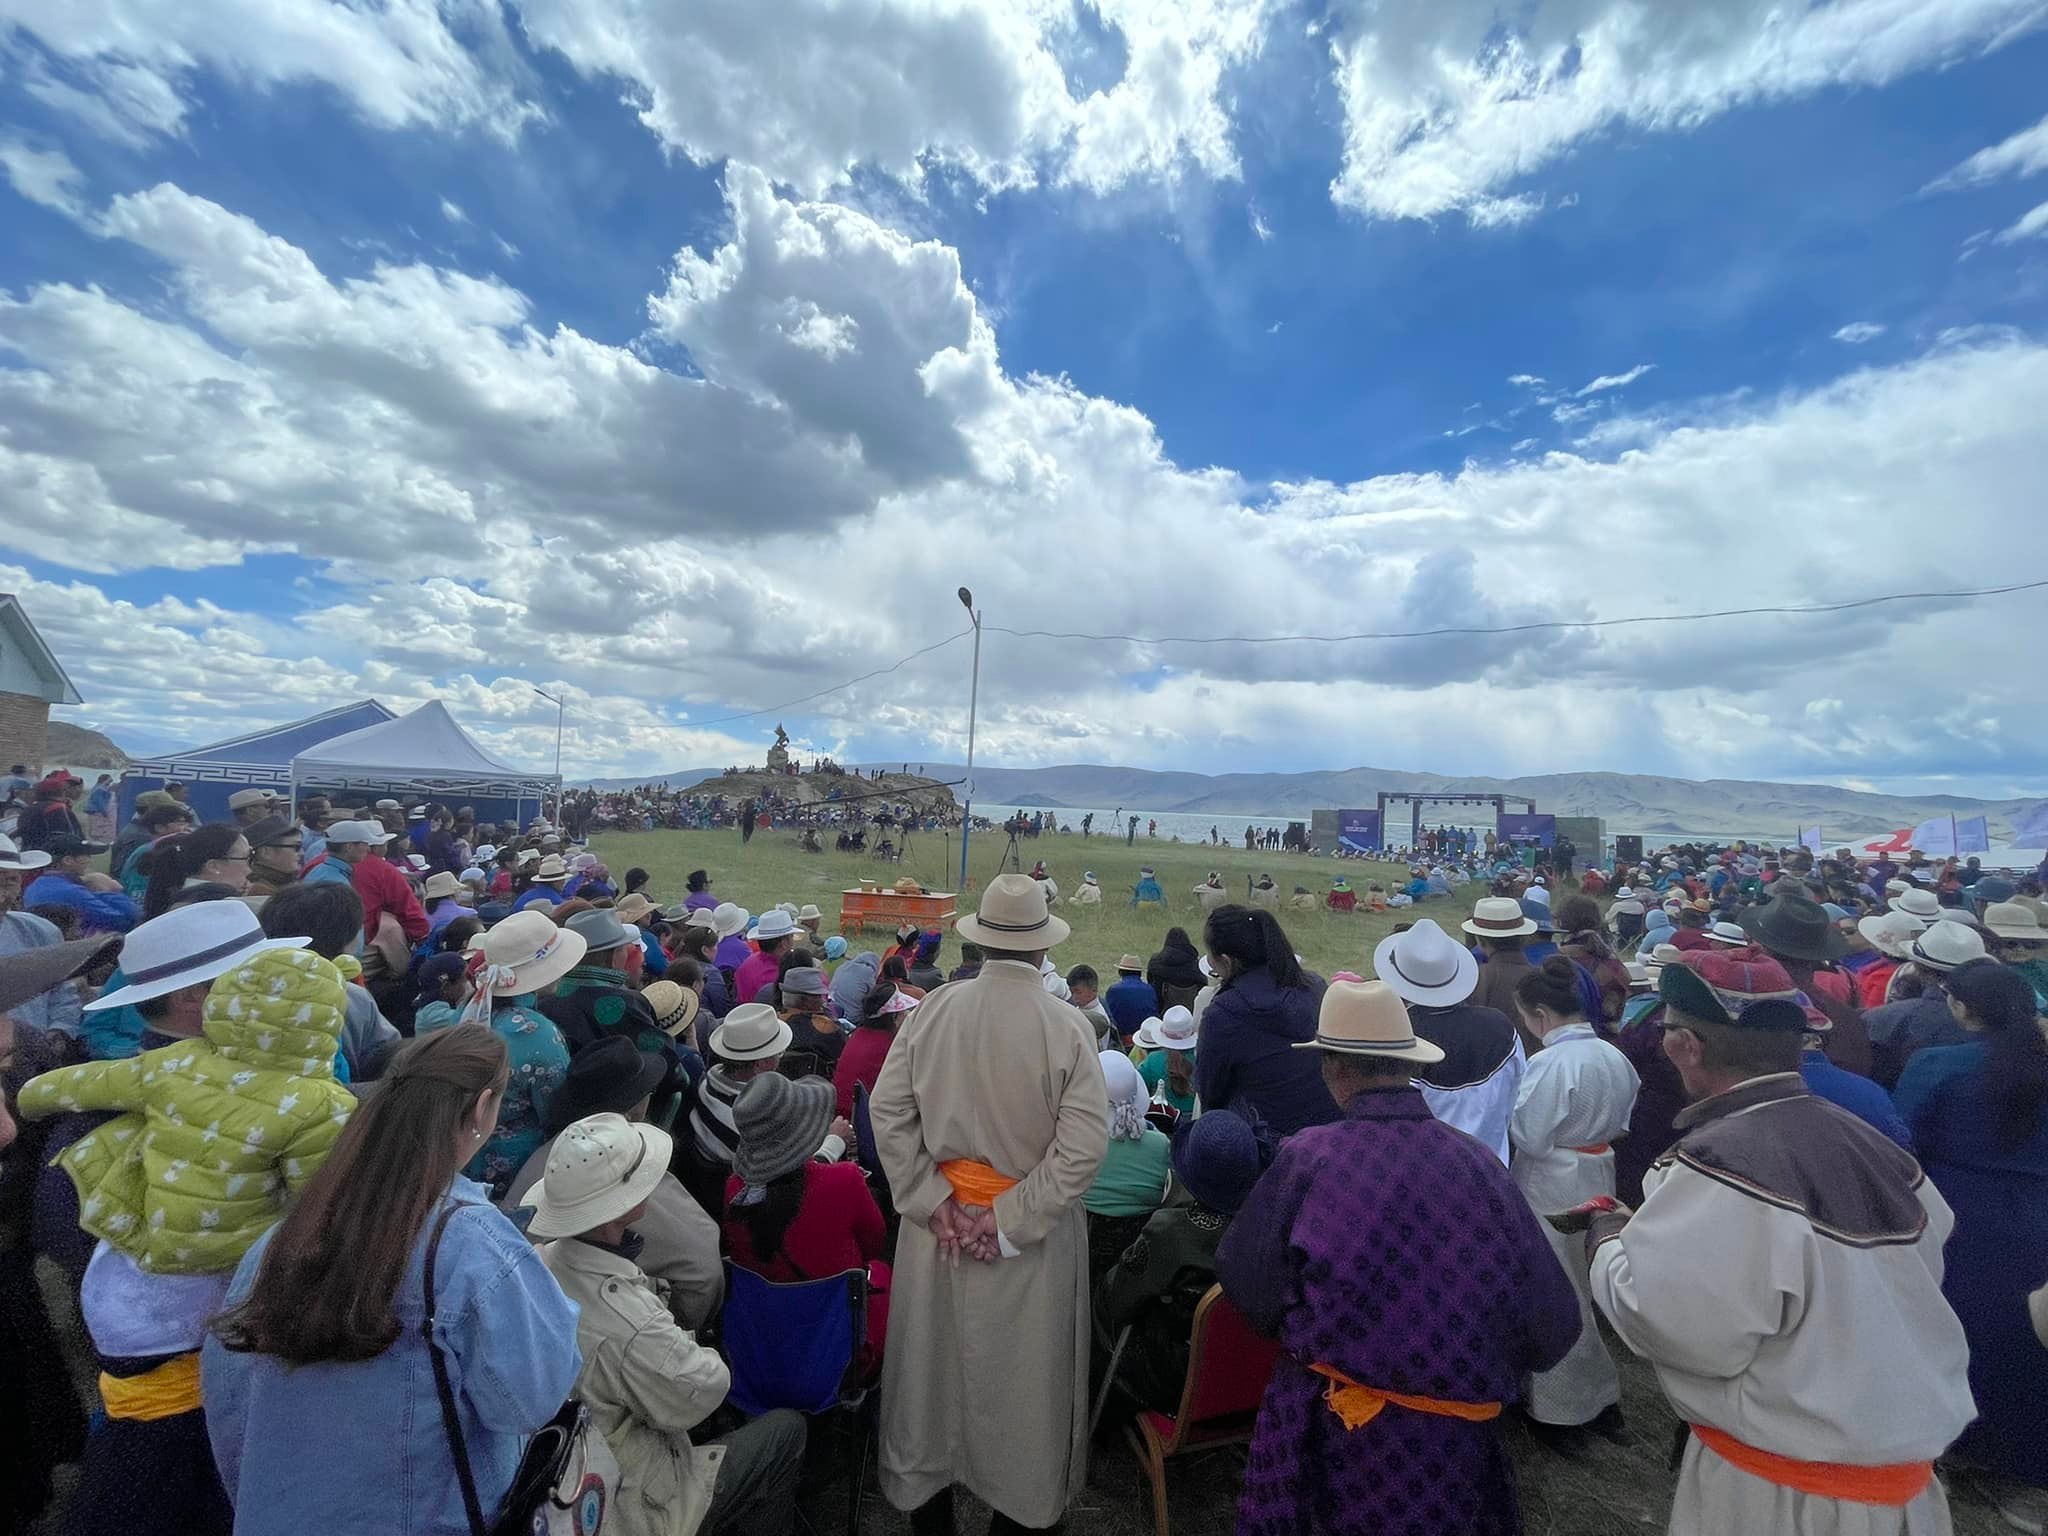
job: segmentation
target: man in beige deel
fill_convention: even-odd
[[[1043,955],[1069,935],[1068,924],[1048,913],[1043,888],[1025,875],[1005,874],[990,882],[978,913],[958,921],[957,934],[987,952],[978,977],[936,990],[900,1030],[870,1105],[877,1147],[903,1222],[895,1266],[882,1398],[881,1487],[892,1505],[911,1512],[914,1536],[954,1536],[953,1486],[962,1485],[996,1511],[990,1534],[1056,1528],[1085,1479],[1089,1294],[1084,1198],[1107,1149],[1108,1103],[1093,1032],[1078,1010],[1046,993],[1039,979]]]

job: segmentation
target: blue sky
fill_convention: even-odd
[[[218,736],[372,692],[398,707],[440,696],[507,756],[550,756],[554,714],[529,685],[570,692],[570,771],[613,774],[748,757],[772,722],[703,725],[873,670],[960,627],[953,586],[973,584],[992,625],[1110,633],[1244,635],[1542,621],[1833,599],[2048,575],[2039,503],[2048,392],[2048,0],[1959,0],[1899,26],[1876,0],[1834,0],[1788,18],[1757,0],[1369,7],[1256,0],[843,8],[795,0],[774,24],[738,0],[404,0],[362,11],[313,0],[106,0],[80,9],[0,8],[0,588],[17,588],[87,695],[79,716],[140,747]],[[1855,616],[1382,644],[1185,647],[988,638],[979,746],[1001,762],[1107,761],[1216,771],[1374,765],[1500,775],[1596,768],[1998,794],[2048,793],[2042,681],[2009,661],[2042,608],[2023,596]],[[850,758],[961,755],[965,644],[786,714],[799,743]]]

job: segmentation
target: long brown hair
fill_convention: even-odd
[[[244,1301],[215,1320],[214,1329],[228,1349],[270,1355],[293,1365],[367,1360],[387,1350],[401,1332],[393,1307],[419,1233],[462,1165],[457,1128],[483,1091],[502,1091],[510,1075],[506,1045],[489,1027],[470,1023],[415,1038],[397,1053],[375,1091],[356,1111],[327,1159],[286,1215],[263,1257],[254,1286]]]

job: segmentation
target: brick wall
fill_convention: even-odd
[[[47,745],[47,730],[50,707],[46,700],[26,695],[0,692],[0,774],[13,764],[23,763],[34,773],[43,766]]]

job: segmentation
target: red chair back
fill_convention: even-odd
[[[1245,1318],[1216,1285],[1199,1302],[1192,1327],[1189,1371],[1173,1430],[1176,1445],[1203,1437],[1204,1426],[1226,1427],[1222,1421],[1243,1421],[1256,1412],[1279,1355],[1278,1342],[1256,1335]]]

